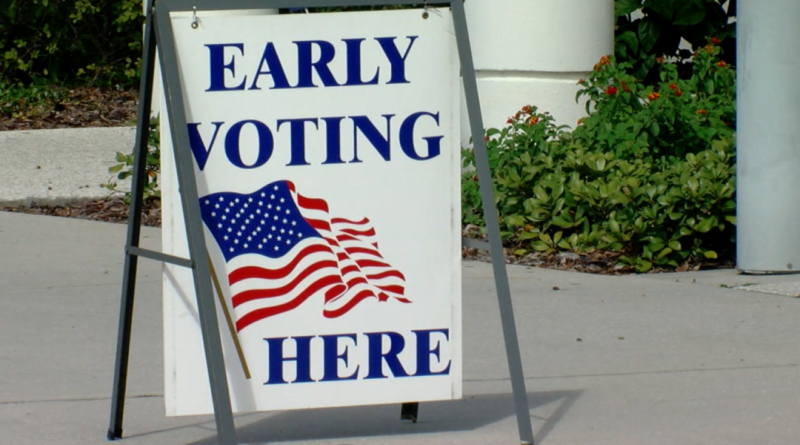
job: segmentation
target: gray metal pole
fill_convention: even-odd
[[[800,271],[800,200],[797,195],[800,188],[800,90],[800,0],[740,0],[738,4],[737,26],[737,267],[742,271],[759,273]]]
[[[462,76],[475,154],[476,168],[478,173],[485,221],[490,244],[490,249],[502,324],[520,439],[521,443],[533,445],[534,441],[524,378],[523,368],[503,250],[500,234],[497,209],[495,203],[492,179],[484,136],[484,129],[473,59],[464,7],[462,1],[454,0],[451,4],[459,54],[461,62]]]
[[[113,440],[121,438],[123,421],[130,347],[134,300],[138,261],[137,255],[129,250],[133,248],[138,248],[140,239],[144,186],[147,181],[145,174],[149,132],[149,117],[154,74],[156,42],[152,17],[152,0],[148,0],[145,11],[146,19],[143,48],[144,48],[137,126],[136,143],[134,150],[134,169],[131,186],[131,202],[129,214],[120,311],[110,421],[106,439]]]
[[[183,100],[173,31],[168,6],[169,2],[158,2],[155,18],[160,59],[164,84],[164,92],[167,102],[180,192],[186,227],[187,239],[193,267],[193,279],[197,296],[198,312],[206,359],[219,445],[237,445],[237,441],[223,352],[211,281],[210,267],[207,261],[207,251],[199,205],[193,158],[189,151],[189,137],[187,129],[185,105]]]

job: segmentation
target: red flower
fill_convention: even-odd
[[[615,86],[610,86],[606,89],[605,93],[610,96],[616,94],[618,90],[617,89]]]
[[[682,92],[679,88],[675,93],[678,97],[682,96]]]
[[[513,122],[511,118],[509,118],[506,123],[508,124],[512,124]]]
[[[624,91],[626,92],[630,92],[631,90],[630,88],[625,81],[621,81],[621,85]]]
[[[723,68],[727,66],[726,62],[725,61],[721,61],[716,65],[719,67]]]
[[[523,113],[529,114],[533,111],[532,110],[531,106],[527,105],[522,108]]]
[[[537,124],[539,121],[539,117],[537,116],[533,116],[529,121],[528,125],[530,126],[533,125]]]
[[[669,85],[669,87],[671,90],[675,90],[677,89],[677,85],[674,83],[673,83]]]
[[[720,38],[712,37],[711,40],[712,43],[716,45],[720,44],[721,42]]]
[[[654,101],[660,98],[660,93],[656,92],[653,92],[648,95],[648,99],[651,101]]]
[[[484,137],[485,142],[489,142],[490,141],[490,137],[489,136],[485,136],[485,139]]]
[[[664,57],[662,56],[656,58],[657,63],[662,64],[663,64],[664,60]]]
[[[582,118],[578,120],[577,123],[578,125],[582,125],[584,123],[584,119]]]
[[[706,115],[707,113],[708,112],[704,109],[701,109],[697,111],[697,114]]]
[[[598,64],[594,65],[597,72],[601,71],[602,67],[602,66],[611,64],[610,63],[610,57],[611,56],[607,55],[606,56],[602,56]]]

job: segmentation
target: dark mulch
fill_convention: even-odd
[[[62,91],[53,98],[28,105],[24,103],[25,99],[19,99],[15,104],[1,104],[0,111],[0,131],[86,127],[102,127],[132,125],[136,121],[138,93],[134,91],[95,87],[77,87]]]
[[[549,254],[541,253],[531,253],[521,257],[515,255],[507,248],[505,254],[506,263],[511,264],[560,270],[564,270],[607,275],[618,275],[635,273],[634,268],[625,266],[619,264],[618,260],[622,253],[609,251],[597,251],[585,254],[579,254],[567,252]],[[686,263],[677,268],[663,268],[655,266],[647,273],[656,273],[724,269],[733,269],[736,263],[732,260],[720,260],[718,261],[705,261],[694,263]],[[471,248],[462,248],[462,258],[479,261],[491,262],[489,252]]]
[[[81,201],[69,204],[61,205],[42,204],[32,203],[26,206],[0,206],[0,211],[67,217],[115,223],[128,223],[129,206],[120,198],[115,198]],[[159,199],[147,199],[142,216],[142,224],[147,226],[156,227],[161,227],[161,203]]]
[[[506,263],[511,264],[588,273],[609,275],[630,274],[636,272],[634,268],[620,264],[619,259],[625,252],[603,251],[596,251],[579,254],[571,252],[551,253],[534,252],[521,256],[515,255],[512,248],[507,248],[503,250]],[[648,273],[675,272],[720,269],[730,269],[735,267],[735,261],[731,259],[720,259],[684,263],[677,268],[666,268],[655,266]],[[464,247],[462,251],[462,258],[487,262],[491,262],[490,252],[477,249]],[[477,226],[470,225],[463,228],[462,233],[463,237],[485,241],[485,237]]]

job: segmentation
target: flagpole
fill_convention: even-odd
[[[227,322],[228,327],[235,345],[246,379],[251,379],[251,375],[247,363],[229,310],[225,301],[224,295],[212,262],[210,256],[208,258],[212,281],[215,288]]]

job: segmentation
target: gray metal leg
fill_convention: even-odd
[[[136,139],[134,150],[134,167],[132,181],[132,194],[129,214],[118,333],[110,422],[107,436],[108,440],[114,440],[122,437],[122,429],[126,388],[135,289],[138,261],[138,257],[127,250],[131,247],[138,247],[140,238],[143,203],[143,192],[146,181],[145,172],[148,148],[149,122],[154,71],[156,45],[150,2],[147,9],[148,13],[145,26],[143,63],[142,70]]]
[[[520,351],[511,297],[498,221],[498,212],[495,205],[492,179],[484,137],[484,130],[480,108],[480,104],[463,2],[457,0],[452,2],[452,10],[461,63],[463,80],[475,154],[475,159],[479,180],[485,220],[490,243],[490,249],[506,348],[520,438],[522,444],[533,444],[534,442]]]
[[[194,161],[191,154],[186,119],[185,107],[182,96],[180,79],[178,68],[174,63],[177,59],[174,36],[167,6],[168,2],[160,2],[157,6],[156,18],[157,24],[157,33],[164,80],[164,90],[170,113],[170,124],[173,141],[174,151],[190,256],[193,261],[193,275],[198,305],[198,310],[205,352],[218,438],[220,445],[237,445],[235,426],[232,412],[223,352],[216,312],[216,305],[212,289],[209,265],[207,261],[199,260],[207,257],[207,251],[202,220],[200,213],[196,180],[194,170]]]

